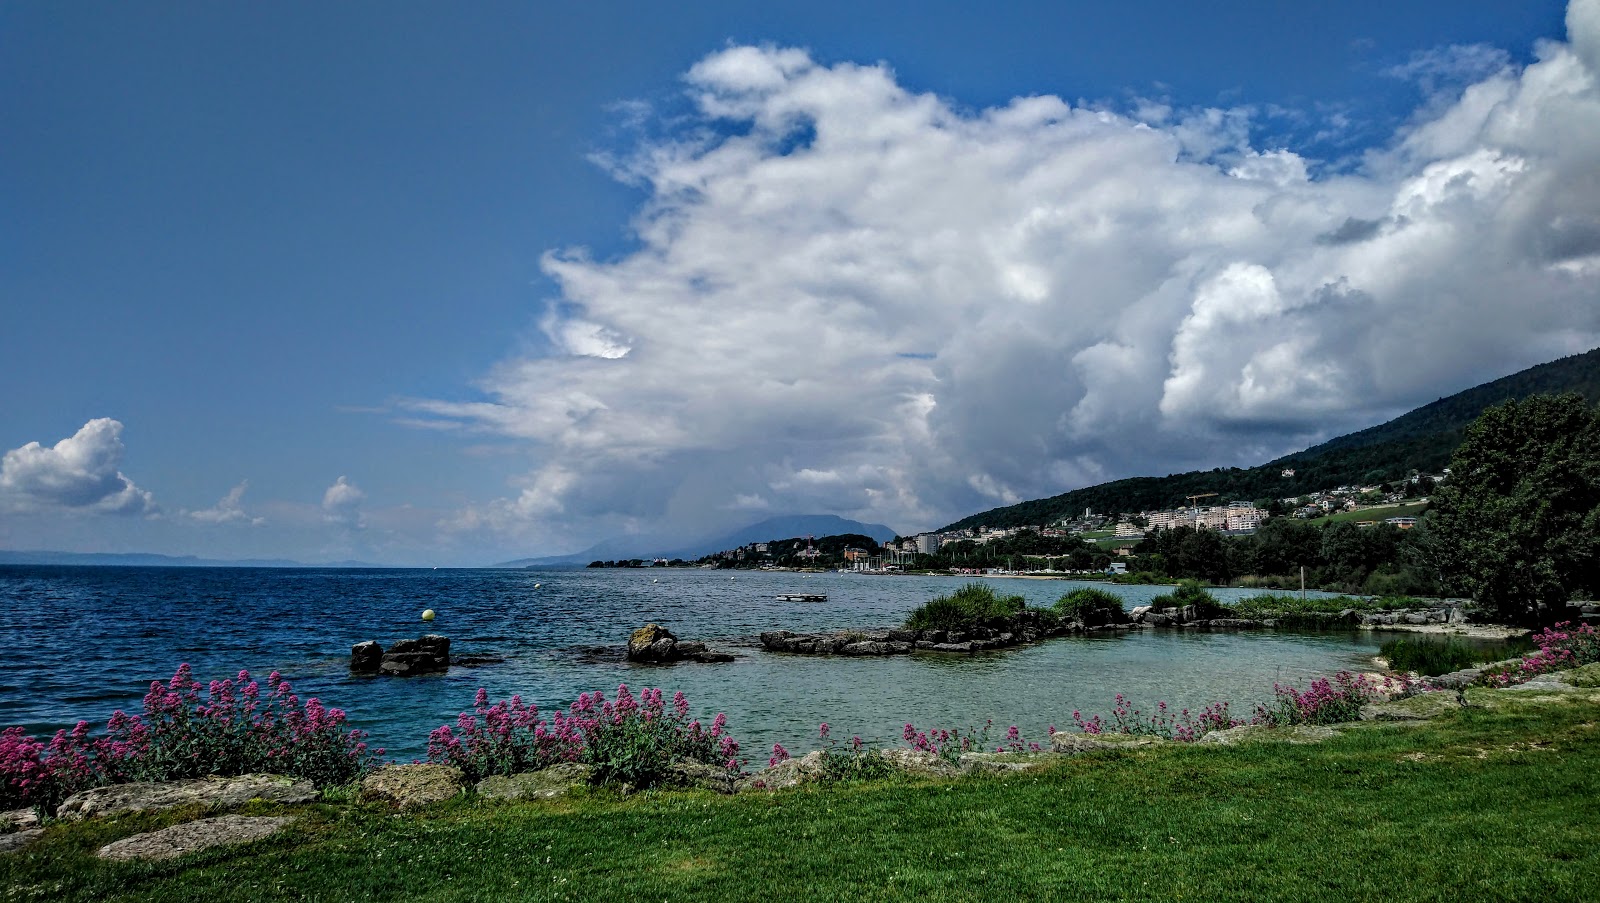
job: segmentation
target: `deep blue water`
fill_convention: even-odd
[[[1105,712],[1118,691],[1142,706],[1160,701],[1196,708],[1223,699],[1244,710],[1271,697],[1273,682],[1297,683],[1344,668],[1368,668],[1377,647],[1370,634],[1188,633],[1141,631],[1122,636],[1063,638],[1024,648],[972,656],[917,655],[877,659],[818,658],[766,654],[754,636],[767,629],[813,630],[896,625],[912,607],[963,582],[956,578],[711,571],[650,569],[578,571],[237,569],[0,566],[0,723],[43,733],[84,719],[101,726],[115,708],[135,711],[151,680],[168,678],[180,662],[190,663],[202,683],[248,668],[261,678],[278,669],[301,694],[347,710],[353,722],[397,759],[420,757],[429,731],[468,707],[480,685],[496,699],[517,693],[547,709],[568,704],[583,690],[614,691],[618,683],[684,691],[700,715],[723,711],[754,762],[776,741],[794,749],[813,748],[817,723],[830,721],[836,736],[896,739],[904,722],[925,726],[1020,725],[1025,735],[1042,738],[1048,724],[1070,725],[1072,711]],[[503,656],[505,663],[407,679],[351,677],[346,671],[350,645],[371,638],[384,645],[431,630],[452,637],[452,653]],[[648,622],[662,623],[683,639],[706,640],[741,656],[728,664],[630,665],[620,653],[631,630]],[[1079,584],[1063,581],[995,579],[996,588],[1043,606]],[[1108,587],[1134,606],[1163,591],[1156,587]],[[782,592],[826,592],[826,603],[788,603],[773,599]],[[425,607],[439,612],[431,626],[419,621]],[[1247,593],[1220,589],[1224,600]]]

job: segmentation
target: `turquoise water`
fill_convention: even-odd
[[[179,662],[190,662],[203,682],[248,668],[260,676],[279,669],[301,692],[343,709],[396,759],[422,756],[428,731],[468,708],[479,685],[496,698],[518,693],[545,708],[567,705],[579,692],[645,686],[685,691],[698,714],[727,713],[730,726],[755,761],[776,741],[795,751],[812,748],[819,722],[831,723],[835,736],[896,739],[905,723],[953,728],[1017,724],[1026,736],[1043,739],[1048,725],[1069,726],[1072,711],[1106,712],[1119,691],[1141,707],[1161,701],[1193,708],[1226,699],[1240,712],[1271,698],[1274,681],[1297,684],[1342,669],[1367,669],[1378,645],[1370,634],[1132,632],[1126,635],[1062,638],[1034,646],[972,656],[921,655],[874,659],[785,656],[761,651],[754,635],[774,628],[800,631],[893,626],[914,606],[960,585],[966,579],[652,569],[562,571],[68,568],[2,567],[0,576],[0,632],[8,651],[0,660],[0,723],[45,732],[84,719],[101,725],[115,707],[134,711],[150,680],[168,678]],[[418,616],[425,607],[439,612],[429,630],[451,636],[453,653],[503,656],[506,662],[410,679],[352,678],[346,671],[349,646],[370,638],[385,644],[427,631]],[[740,655],[731,664],[650,666],[627,664],[620,653],[630,631],[649,621],[666,625],[682,639],[704,640]],[[996,589],[1045,606],[1080,582],[990,578]],[[1131,607],[1167,590],[1159,587],[1109,587]],[[827,593],[825,603],[779,603],[773,596],[789,592]],[[1220,589],[1224,601],[1251,593]]]

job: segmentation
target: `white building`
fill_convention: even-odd
[[[941,543],[941,538],[938,534],[927,533],[916,536],[917,551],[922,554],[932,555],[937,553]]]

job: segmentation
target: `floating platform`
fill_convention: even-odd
[[[778,601],[795,602],[823,602],[827,600],[827,596],[823,594],[797,593],[780,594],[775,597]]]

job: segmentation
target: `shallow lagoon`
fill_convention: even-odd
[[[1195,709],[1225,699],[1241,714],[1271,697],[1273,682],[1297,683],[1341,669],[1367,669],[1378,645],[1374,634],[1198,633],[1135,631],[1126,635],[1060,638],[1034,646],[969,656],[917,655],[875,659],[788,656],[764,653],[753,641],[762,629],[816,630],[894,625],[915,605],[958,586],[964,578],[647,569],[562,571],[239,569],[0,567],[0,723],[44,733],[82,718],[100,726],[115,707],[134,711],[150,680],[167,678],[180,662],[189,662],[202,682],[249,668],[260,677],[279,669],[300,693],[346,710],[394,758],[420,757],[430,729],[454,719],[481,685],[495,698],[517,693],[545,708],[565,705],[583,691],[648,686],[685,691],[698,714],[724,711],[754,764],[775,741],[796,750],[814,747],[816,725],[827,720],[838,737],[895,739],[908,720],[921,727],[1020,726],[1025,736],[1042,738],[1048,725],[1070,726],[1072,711],[1106,712],[1118,691],[1143,708],[1161,700]],[[452,653],[504,656],[505,663],[410,679],[352,678],[346,673],[349,645],[368,638],[387,644],[426,631],[418,616],[425,607],[440,613],[429,629],[452,637]],[[735,663],[639,667],[622,661],[621,648],[631,630],[653,620],[685,639],[707,640],[741,655]],[[991,578],[1000,591],[1044,606],[1081,582]],[[1133,607],[1167,588],[1107,586]],[[773,596],[788,592],[827,593],[824,603],[777,602]],[[1253,591],[1219,590],[1224,601]]]

